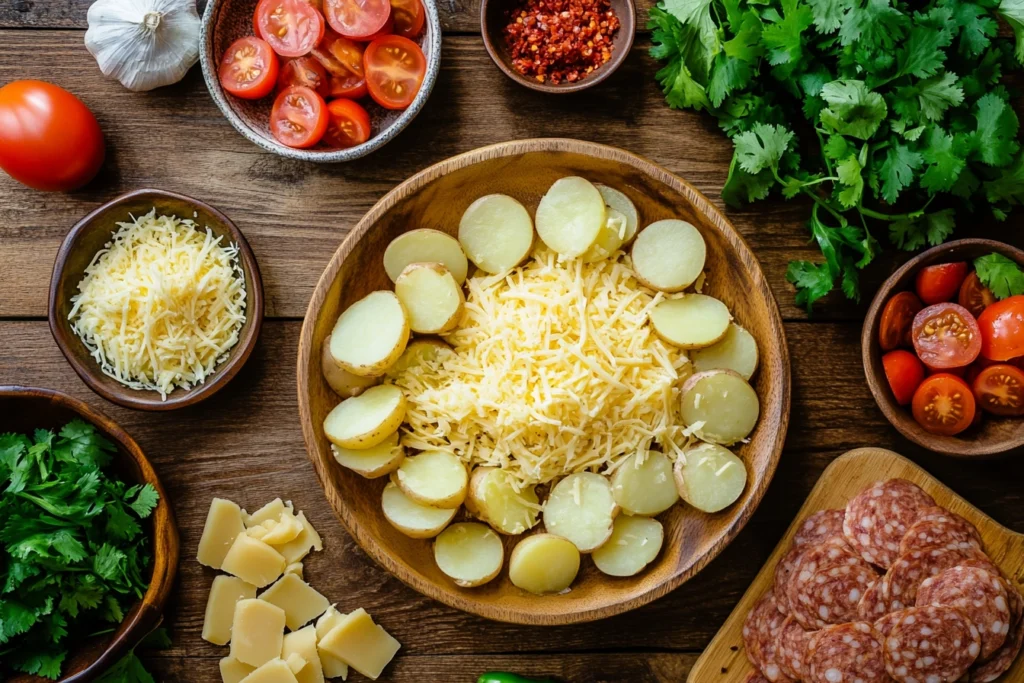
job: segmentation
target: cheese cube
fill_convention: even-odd
[[[227,645],[231,638],[231,628],[234,616],[235,606],[238,601],[244,599],[252,599],[256,597],[256,587],[236,577],[220,575],[214,578],[208,598],[202,633],[202,639],[217,645]]]
[[[285,574],[293,574],[299,577],[299,578],[303,578],[304,572],[303,562],[294,562],[287,565],[285,569]]]
[[[400,648],[400,643],[382,628],[374,623],[364,609],[360,608],[348,615],[321,640],[319,646],[322,650],[343,661],[356,670],[375,681]]]
[[[222,570],[260,588],[268,585],[281,576],[286,565],[285,560],[277,550],[260,540],[251,537],[245,533],[240,533],[231,546],[221,565]]]
[[[322,550],[322,539],[306,518],[303,512],[298,512],[297,519],[302,523],[303,529],[295,539],[276,548],[288,563],[300,561],[313,549],[318,551]]]
[[[241,683],[298,683],[295,675],[287,662],[279,657],[270,660],[258,668],[241,681]]]
[[[326,611],[330,604],[325,597],[296,575],[292,574],[284,574],[277,582],[261,594],[259,598],[284,609],[286,616],[286,623],[289,629],[293,631],[297,630]]]
[[[225,557],[237,536],[245,530],[242,518],[242,512],[238,505],[225,499],[214,498],[211,503],[197,552],[197,559],[199,563],[220,570]]]
[[[285,661],[292,673],[297,676],[307,665],[307,660],[297,653],[293,653],[288,655]]]
[[[285,622],[285,612],[280,608],[260,599],[245,599],[236,603],[232,628],[232,636],[230,644],[230,653],[232,657],[246,664],[259,667],[280,656],[282,651]]]
[[[246,529],[246,534],[259,540],[263,540],[276,524],[276,522],[270,520],[259,525],[253,526]]]
[[[317,620],[316,631],[318,646],[318,651],[324,675],[328,678],[334,678],[341,677],[344,681],[348,675],[348,665],[343,661],[322,650],[319,646],[320,641],[335,627],[341,623],[346,615],[337,611],[333,605]]]
[[[282,545],[294,540],[303,530],[303,525],[295,515],[290,511],[286,509],[281,515],[278,521],[270,527],[269,531],[263,538],[264,542],[273,545]]]
[[[312,624],[299,630],[284,636],[282,655],[286,660],[293,655],[299,655],[307,664],[295,674],[299,683],[324,683],[324,675],[317,649],[317,642],[316,627]]]
[[[232,657],[226,657],[220,660],[220,670],[222,683],[238,683],[255,670],[255,667],[248,665],[237,660]]]
[[[286,504],[279,498],[277,498],[250,515],[245,520],[245,526],[249,528],[260,525],[267,521],[278,521],[282,513],[286,508],[291,509],[291,503]]]

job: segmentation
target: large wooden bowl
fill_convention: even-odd
[[[622,150],[586,142],[561,139],[540,139],[503,143],[457,156],[420,172],[387,194],[354,228],[338,249],[316,287],[304,322],[298,361],[298,394],[303,431],[309,455],[329,501],[344,525],[367,553],[399,579],[424,594],[456,608],[499,621],[547,625],[583,622],[624,612],[661,597],[696,574],[736,536],[759,503],[777,466],[787,427],[790,403],[790,375],[787,349],[779,311],[753,253],[722,214],[691,185],[654,164]],[[603,575],[586,559],[571,592],[541,598],[512,586],[505,573],[482,588],[459,588],[436,567],[430,541],[408,539],[389,525],[380,509],[380,495],[386,479],[367,480],[337,465],[322,430],[323,418],[340,401],[321,376],[320,347],[341,311],[371,291],[393,287],[382,266],[382,252],[394,237],[413,228],[435,228],[455,235],[461,214],[473,200],[487,193],[506,193],[518,199],[533,213],[542,195],[557,178],[576,174],[623,190],[640,210],[642,225],[671,216],[686,219],[698,227],[707,242],[707,292],[723,300],[758,342],[762,361],[753,383],[761,400],[762,416],[748,443],[736,451],[748,464],[749,484],[740,501],[720,514],[708,515],[681,504],[661,516],[667,540],[659,558],[636,578],[615,579]],[[507,551],[519,538],[505,537]]]

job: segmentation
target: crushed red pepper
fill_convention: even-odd
[[[579,81],[610,60],[612,49],[612,38],[621,25],[608,0],[524,0],[508,14],[509,22],[503,31],[512,59],[513,66],[521,73],[543,83],[547,81],[553,84]]]

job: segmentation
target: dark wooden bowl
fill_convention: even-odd
[[[316,286],[301,332],[298,363],[298,396],[301,422],[308,454],[333,509],[360,546],[383,567],[417,591],[458,609],[504,622],[550,625],[590,621],[634,609],[668,593],[698,573],[738,534],[758,505],[776,469],[788,425],[790,402],[790,365],[784,331],[778,308],[755,256],[721,212],[691,185],[651,162],[619,149],[577,140],[537,139],[502,143],[457,156],[419,172],[386,195],[358,223],[337,250]],[[540,199],[557,178],[575,174],[623,190],[638,207],[642,226],[663,218],[682,218],[696,225],[706,242],[708,279],[705,292],[726,302],[738,322],[749,330],[759,345],[761,366],[751,382],[760,399],[762,414],[750,440],[734,450],[748,465],[748,486],[738,501],[721,513],[706,514],[681,503],[658,517],[665,527],[665,544],[658,558],[635,578],[613,578],[603,575],[586,558],[570,591],[554,596],[535,596],[512,585],[505,570],[496,580],[477,588],[459,588],[436,567],[430,541],[407,538],[388,523],[381,512],[380,497],[387,478],[368,480],[336,464],[322,427],[325,416],[340,402],[321,374],[321,347],[341,311],[371,291],[394,288],[382,264],[383,251],[394,237],[420,226],[456,234],[461,216],[470,203],[484,194],[503,193],[518,199],[533,215]],[[507,551],[522,537],[505,537]]]
[[[154,189],[141,189],[123,195],[103,205],[80,220],[67,234],[57,254],[50,284],[48,311],[49,327],[60,349],[78,375],[95,392],[110,401],[128,408],[152,411],[170,410],[192,405],[216,393],[241,369],[255,346],[262,323],[264,306],[263,286],[257,262],[244,236],[224,214],[202,202],[180,194]],[[158,392],[132,389],[104,374],[81,340],[74,332],[68,319],[73,296],[91,259],[109,240],[118,223],[149,212],[155,207],[159,214],[171,214],[195,220],[198,226],[208,226],[214,234],[238,245],[240,262],[244,272],[247,299],[246,320],[240,332],[239,341],[228,357],[205,383],[187,390],[175,389],[163,401]]]
[[[913,291],[916,273],[923,267],[940,263],[968,261],[993,252],[998,253],[1024,266],[1024,251],[1003,243],[985,239],[964,239],[946,243],[925,251],[908,261],[884,282],[873,299],[862,328],[862,358],[868,385],[879,407],[890,422],[904,437],[925,448],[938,453],[963,458],[988,457],[1013,451],[1024,445],[1024,418],[1006,418],[985,414],[980,427],[972,427],[957,436],[942,436],[927,432],[915,421],[908,407],[898,405],[889,387],[881,361],[882,354],[878,339],[878,329],[884,305],[892,295],[902,291]]]
[[[72,419],[81,419],[96,426],[100,434],[118,446],[118,456],[113,465],[115,473],[126,481],[152,484],[159,494],[159,502],[147,525],[152,545],[153,561],[149,586],[143,598],[133,606],[115,632],[73,644],[74,648],[64,663],[62,683],[85,683],[92,680],[116,662],[129,650],[134,647],[161,622],[164,607],[172,589],[178,565],[179,537],[169,500],[154,470],[138,445],[128,434],[109,418],[80,401],[55,390],[14,386],[0,386],[0,433],[13,432],[28,433],[37,428],[57,430]],[[43,683],[49,679],[28,675],[20,675],[10,679],[7,683]]]
[[[566,93],[577,92],[595,86],[610,76],[625,60],[633,44],[635,29],[635,0],[610,0],[611,7],[620,20],[620,27],[613,37],[611,59],[582,80],[571,83],[563,82],[558,84],[542,83],[533,78],[524,75],[514,68],[503,31],[509,20],[509,12],[522,0],[482,0],[480,17],[483,42],[490,57],[504,74],[518,83],[533,90],[548,93]]]

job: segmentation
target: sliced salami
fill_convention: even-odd
[[[900,543],[899,551],[901,555],[914,550],[936,547],[953,546],[966,543],[982,548],[981,538],[976,528],[962,517],[937,507],[934,511],[926,513],[910,526]]]
[[[806,660],[808,653],[808,645],[813,633],[805,630],[793,616],[789,616],[784,621],[779,629],[776,650],[778,662],[784,674],[795,680],[800,681],[806,679]]]
[[[1011,620],[1007,593],[1001,577],[995,573],[978,567],[958,566],[946,570],[922,583],[917,594],[917,605],[947,606],[960,609],[977,629],[980,635],[981,648],[979,658],[984,660],[994,654],[1006,641]]]
[[[808,650],[806,683],[886,683],[890,680],[886,670],[883,637],[868,623],[862,621],[825,627],[812,636]]]
[[[992,563],[978,548],[970,544],[962,544],[955,547],[943,547],[912,551],[896,559],[885,578],[885,594],[889,601],[889,611],[894,611],[915,605],[918,588],[926,580],[952,567],[968,565],[992,568]]]
[[[881,579],[875,582],[864,594],[858,604],[858,614],[861,620],[871,622],[875,621],[889,613],[889,601],[886,592],[886,582]]]
[[[800,556],[787,584],[787,592],[791,613],[800,624],[809,630],[816,630],[829,625],[848,622],[856,619],[858,605],[863,595],[879,578],[875,569],[856,554],[844,543],[835,539],[809,549]]]
[[[815,512],[806,519],[794,536],[792,543],[794,548],[799,547],[809,547],[829,540],[834,537],[843,537],[843,523],[845,516],[845,510],[837,509],[828,509]]]
[[[970,672],[970,683],[990,683],[996,680],[1010,669],[1024,645],[1024,619],[1021,615],[1024,608],[1019,593],[1010,585],[1009,590],[1011,609],[1011,625],[1007,638],[1002,647],[993,654],[986,662],[979,664]]]
[[[905,614],[906,610],[893,611],[874,621],[873,625],[883,637],[887,638],[896,624]]]
[[[977,630],[962,612],[955,608],[944,606],[925,606],[907,609],[893,626],[885,641],[885,660],[889,675],[899,683],[955,683],[965,674],[977,658],[980,651],[980,636]]]
[[[934,500],[918,486],[904,479],[893,479],[876,483],[849,501],[845,511],[843,530],[846,540],[867,562],[888,569],[898,557],[900,543],[909,528],[916,522],[923,512],[937,506]]]
[[[748,615],[743,628],[743,639],[748,659],[764,676],[771,683],[791,683],[789,677],[785,675],[779,665],[776,651],[778,631],[786,617],[779,611],[773,593],[767,593]]]
[[[786,586],[800,556],[806,549],[802,547],[792,547],[776,566],[773,589],[779,610],[788,615],[791,611]]]

